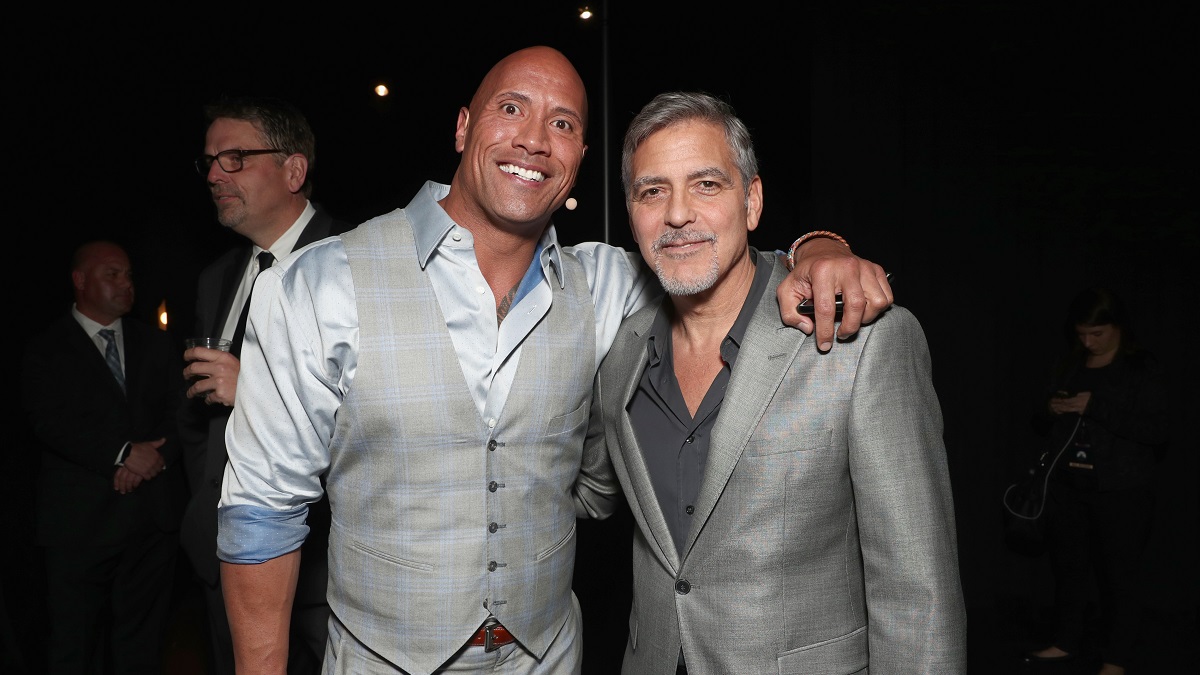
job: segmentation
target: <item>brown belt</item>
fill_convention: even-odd
[[[501,646],[509,644],[515,641],[515,637],[503,626],[498,623],[484,625],[468,642],[468,646],[484,646],[486,652],[494,651]]]

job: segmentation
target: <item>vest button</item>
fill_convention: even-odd
[[[685,509],[685,514],[690,515],[694,514],[695,509],[693,505],[688,505]]]
[[[498,565],[495,561],[489,561],[488,565],[487,567],[489,572],[493,572],[497,569]]]
[[[487,447],[489,451],[494,451],[498,447],[498,443],[494,438],[488,441]]]
[[[691,589],[690,583],[686,580],[681,579],[676,582],[675,587],[676,592],[681,595],[685,595],[689,593]]]
[[[498,483],[495,481],[491,481],[488,485],[488,490],[491,492],[496,492],[498,488]]]
[[[494,522],[493,522],[488,525],[488,531],[491,533],[495,533],[498,529],[498,524]]]

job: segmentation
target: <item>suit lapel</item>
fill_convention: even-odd
[[[329,234],[333,218],[321,210],[316,208],[316,212],[302,231],[293,247],[293,251],[297,250],[311,243],[326,238]]]
[[[134,357],[141,354],[145,346],[142,341],[143,335],[133,330],[129,321],[122,319],[122,329],[125,355],[124,366],[126,385],[126,395],[131,398],[135,388],[140,382],[142,375],[140,367],[143,359]]]
[[[125,394],[106,363],[105,358],[91,338],[79,323],[71,314],[67,314],[63,322],[63,329],[66,333],[71,347],[83,361],[96,379],[107,382],[113,394],[121,400],[125,400]],[[126,376],[127,388],[129,379],[128,367],[126,367]],[[126,358],[128,361],[128,343],[126,349]]]
[[[617,390],[612,394],[619,408],[613,412],[616,421],[618,453],[613,457],[613,462],[622,464],[634,494],[626,496],[634,513],[640,512],[651,535],[648,539],[662,563],[672,570],[679,569],[679,557],[651,481],[643,452],[639,445],[626,408],[636,392],[646,363],[649,345],[645,336],[654,323],[657,312],[645,312],[634,320],[640,323],[631,333],[625,335],[626,344],[620,349],[610,350],[610,354],[624,355],[613,372],[621,373]]]
[[[226,320],[235,310],[232,306],[235,295],[253,252],[253,245],[248,245],[243,248],[230,267],[226,269],[222,277],[220,292],[220,304],[215,319],[216,324],[210,328],[210,334],[219,334],[224,327]],[[319,208],[302,231],[293,247],[293,251],[329,236],[334,224],[333,218]],[[235,312],[240,314],[240,306]]]
[[[232,304],[243,273],[249,263],[254,248],[250,245],[246,245],[242,250],[239,255],[234,258],[235,262],[226,269],[222,277],[220,293],[220,303],[217,314],[214,318],[215,325],[209,327],[209,334],[220,335],[223,330],[227,320],[231,313],[240,313],[241,307],[234,310]]]
[[[768,288],[764,292],[748,326],[729,381],[712,438],[691,532],[685,548],[689,551],[717,503],[746,446],[806,337],[800,330],[783,325],[774,290],[785,277],[786,271],[770,253],[760,253],[759,263],[775,265]]]

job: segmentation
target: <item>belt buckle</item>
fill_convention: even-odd
[[[483,627],[485,639],[485,653],[493,652],[499,649],[501,645],[494,644],[494,638],[493,629],[500,624],[497,622],[493,623],[486,623]]]

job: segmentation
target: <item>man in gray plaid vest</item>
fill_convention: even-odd
[[[340,236],[316,242],[263,273],[256,284],[245,338],[239,392],[227,435],[229,456],[220,508],[219,558],[240,673],[282,673],[286,658],[287,618],[308,505],[327,493],[333,513],[329,547],[331,621],[325,673],[429,673],[436,672],[579,673],[582,647],[578,604],[572,592],[576,518],[619,496],[616,482],[594,480],[582,457],[594,376],[622,319],[662,293],[638,254],[598,243],[562,246],[550,215],[567,201],[585,151],[587,104],[583,83],[571,63],[557,50],[535,46],[509,55],[492,68],[458,118],[455,147],[463,156],[450,185],[428,182],[404,208],[373,219]],[[840,329],[852,332],[891,304],[890,290],[879,266],[854,257],[839,243],[824,239],[802,249],[791,284],[839,291],[861,301]],[[816,331],[832,339],[831,310]],[[809,279],[816,258],[828,277]],[[789,285],[784,306],[797,305]]]

